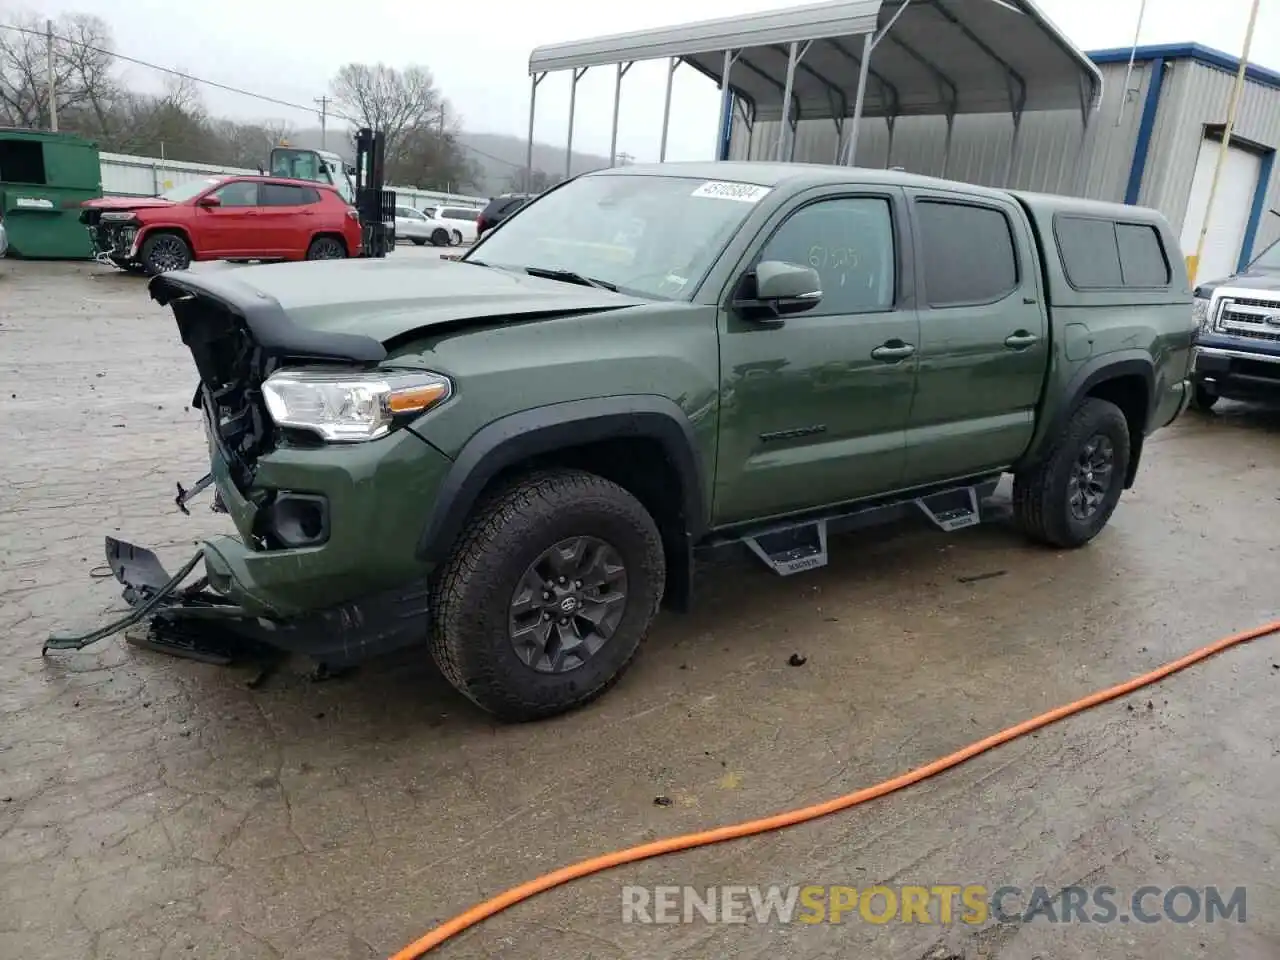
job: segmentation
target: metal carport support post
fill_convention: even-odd
[[[669,59],[666,87],[659,161],[665,162],[668,138],[673,79],[674,73],[681,61],[677,56]]]
[[[785,158],[789,161],[794,159],[795,140],[793,122],[791,115],[792,98],[796,68],[810,48],[812,41],[807,41],[802,50],[797,42],[791,42],[788,47],[788,61],[782,107],[782,113],[779,125],[779,134],[775,149],[775,159],[779,161],[783,159],[788,136],[791,135],[791,147]]]
[[[565,178],[568,179],[571,175],[572,148],[576,103],[576,91],[578,83],[589,68],[573,68],[571,82],[571,92],[569,112],[565,165]]]
[[[527,192],[532,190],[532,165],[537,88],[542,79],[546,76],[546,72],[534,74],[531,78],[531,89],[526,157],[525,178],[525,188]]]
[[[621,86],[623,78],[635,61],[618,64],[615,85],[615,97],[613,114],[610,159],[610,167],[615,166],[617,153],[617,141],[620,105]]]
[[[730,109],[730,102],[733,95],[730,83],[730,75],[732,66],[737,57],[736,51],[726,49],[724,53],[723,68],[721,84],[721,95],[719,115],[720,121],[716,126],[717,134],[712,158],[719,161],[723,144],[723,125],[727,116],[731,118]]]
[[[875,47],[891,30],[910,4],[911,0],[902,0],[892,16],[882,29],[877,32],[868,32],[864,37],[863,51],[859,65],[859,79],[852,124],[846,156],[846,165],[855,166],[859,132],[865,101],[866,84],[869,76],[870,60]],[[892,149],[893,125],[893,118],[886,118],[889,124],[890,154]],[[895,113],[898,107],[895,94]]]
[[[859,66],[859,77],[849,138],[846,148],[844,165],[854,166],[856,162],[856,153],[859,136],[859,130],[865,102],[866,89],[869,73],[870,60],[875,40],[870,32],[864,36],[863,50]]]
[[[1012,75],[1008,79],[1011,110],[1013,122],[1013,132],[1007,166],[1003,184],[1006,188],[1010,186],[1018,158],[1020,143],[1021,126],[1026,96],[1025,83],[1022,87],[1020,95],[1014,93]]]

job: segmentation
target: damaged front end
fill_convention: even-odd
[[[105,265],[124,268],[136,261],[138,254],[140,224],[133,212],[128,210],[103,210],[88,208],[82,211],[79,218],[89,234],[93,259]]]
[[[150,549],[106,537],[106,564],[122,587],[129,614],[86,634],[50,636],[43,651],[81,648],[136,625],[147,623],[147,636],[129,638],[136,645],[208,662],[225,663],[271,650],[305,654],[328,667],[345,667],[385,651],[421,642],[426,636],[428,587],[424,570],[399,565],[393,579],[361,556],[358,545],[368,536],[378,537],[379,455],[397,463],[397,444],[426,448],[413,434],[388,440],[381,453],[359,444],[331,451],[275,426],[264,401],[262,383],[282,366],[339,364],[343,370],[376,366],[386,355],[380,342],[358,335],[324,333],[294,325],[276,300],[230,277],[163,274],[150,281],[151,298],[173,310],[182,340],[190,350],[201,381],[191,404],[202,416],[211,466],[210,473],[188,489],[179,484],[175,504],[186,514],[192,497],[214,487],[213,510],[229,515],[239,535],[210,538],[176,574],[170,575]],[[332,500],[341,500],[350,521],[335,538],[329,514]],[[274,453],[274,470],[262,467]]]

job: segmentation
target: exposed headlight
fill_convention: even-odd
[[[135,214],[131,211],[105,211],[100,216],[100,220],[106,222],[129,222],[135,220]]]
[[[1209,313],[1210,299],[1199,297],[1193,297],[1193,317],[1198,326],[1203,329],[1209,328]]]
[[[416,372],[394,372],[359,374],[285,369],[272,374],[263,384],[263,394],[269,412],[276,425],[314,432],[327,442],[360,442],[375,439],[389,433],[396,418],[423,412],[448,398],[453,390],[448,378],[434,373]]]

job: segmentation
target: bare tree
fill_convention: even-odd
[[[442,127],[442,120],[447,104],[436,88],[430,71],[420,66],[410,66],[402,71],[381,63],[373,65],[350,63],[340,68],[331,85],[334,98],[356,123],[383,131],[388,156],[396,152],[407,130],[418,128]]]
[[[393,182],[414,186],[462,189],[477,182],[480,173],[466,159],[456,137],[460,124],[460,118],[435,86],[430,70],[415,64],[401,70],[379,63],[374,65],[351,63],[341,68],[331,84],[334,99],[353,123],[381,131],[384,137],[387,177]]]
[[[54,24],[53,56],[54,72],[54,98],[60,119],[87,110],[92,114],[99,132],[105,132],[110,105],[119,91],[111,74],[113,41],[108,26],[98,17],[80,14],[61,16]],[[45,34],[45,24],[32,14],[14,17],[16,30],[0,30],[0,123],[24,127],[46,127],[50,124],[48,74],[49,44]]]

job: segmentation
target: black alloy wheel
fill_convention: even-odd
[[[628,580],[626,567],[617,549],[596,537],[581,536],[562,540],[547,550],[530,565],[511,596],[509,618],[509,638],[517,655],[524,664],[541,673],[563,673],[581,667],[611,639],[626,610]]]

